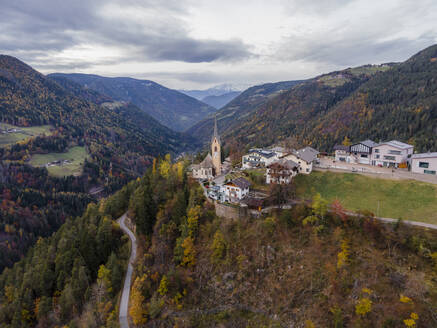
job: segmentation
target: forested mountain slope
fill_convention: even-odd
[[[39,236],[48,236],[60,226],[67,218],[80,215],[92,199],[88,194],[90,188],[98,186],[104,187],[104,193],[108,194],[120,188],[130,180],[144,173],[145,169],[150,166],[154,157],[168,153],[176,153],[192,145],[191,140],[163,126],[132,104],[105,104],[110,99],[97,93],[84,90],[80,85],[70,81],[57,82],[44,76],[15,58],[7,56],[0,56],[0,120],[4,123],[14,124],[18,126],[50,125],[54,128],[50,134],[30,138],[0,149],[0,270],[16,261]],[[46,168],[34,167],[27,165],[34,154],[59,153],[65,152],[73,146],[80,146],[86,149],[88,157],[83,164],[83,173],[79,176],[69,176],[58,178],[48,175]],[[96,103],[105,103],[102,107]]]
[[[152,81],[121,77],[112,78],[86,74],[69,74],[55,73],[48,76],[55,78],[63,77],[71,80],[97,92],[118,101],[130,102],[137,106],[162,124],[176,131],[182,131],[186,129],[212,113],[215,112],[215,108],[175,90],[169,89]]]
[[[287,210],[273,212],[257,219],[243,218],[236,220],[217,217],[213,205],[204,199],[203,190],[197,182],[182,176],[180,163],[170,168],[162,162],[141,180],[130,201],[130,211],[135,221],[139,245],[130,302],[130,314],[137,327],[374,327],[402,327],[405,320],[410,318],[417,327],[435,327],[437,298],[437,252],[436,232],[413,228],[400,222],[394,225],[383,225],[373,218],[371,213],[362,213],[360,218],[348,216],[338,201],[330,204],[316,194],[311,203],[306,202]]]
[[[234,129],[238,129],[239,127],[246,118],[260,106],[276,96],[302,82],[303,81],[284,81],[286,82],[269,83],[257,86],[254,86],[244,91],[225,106],[215,113],[217,117],[218,127],[221,134],[223,134]],[[210,116],[188,129],[187,132],[202,142],[206,142],[209,140],[214,124],[214,117]]]
[[[0,276],[0,327],[63,327],[65,323],[70,327],[96,328],[101,327],[118,327],[117,297],[122,286],[125,268],[129,255],[128,238],[124,236],[119,226],[112,219],[118,218],[127,209],[131,194],[138,186],[135,180],[114,195],[96,204],[90,204],[83,215],[77,218],[68,220],[59,230],[50,237],[39,239],[35,246],[31,248],[27,255],[10,269],[6,268]]]
[[[297,138],[300,143],[312,145],[323,151],[332,151],[332,147],[343,140],[345,136],[354,141],[372,139],[376,141],[396,139],[414,144],[417,151],[437,151],[437,46],[433,46],[422,51],[405,62],[397,65],[367,66],[328,74],[306,82],[279,96],[257,109],[235,130],[230,135],[242,142],[254,145],[267,145],[291,136]]]

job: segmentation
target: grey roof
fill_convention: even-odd
[[[437,152],[430,152],[426,153],[423,153],[413,154],[411,158],[414,159],[431,158],[437,158]]]
[[[199,165],[200,168],[212,168],[214,167],[212,157],[210,153],[208,153],[208,154],[205,158]]]
[[[333,149],[336,150],[350,151],[350,146],[340,145],[335,145]]]
[[[213,135],[211,139],[211,143],[215,140],[213,139],[217,139],[218,143],[221,143],[219,133],[218,135],[217,121],[217,117],[215,114],[214,127],[214,131]]]
[[[309,163],[315,160],[316,159],[319,152],[313,148],[308,146],[308,147],[303,148],[295,152],[298,157],[308,163]]]
[[[395,140],[391,140],[393,141],[383,142],[382,142],[378,144],[375,146],[374,147],[383,145],[387,145],[400,149],[404,149],[415,148],[413,147],[415,146],[411,145]]]
[[[377,143],[369,139],[367,139],[367,140],[359,142],[360,143],[370,148],[372,148],[376,146],[377,144]]]
[[[250,187],[251,183],[247,180],[241,177],[234,179],[229,183],[232,183],[236,185],[238,187],[242,189],[246,189]]]
[[[275,152],[277,152],[286,153],[287,151],[284,147],[278,146],[271,148],[270,151]]]
[[[266,150],[255,148],[249,150],[249,153],[256,153],[260,155],[261,156],[268,158],[274,157],[277,154],[271,151],[267,150]]]
[[[298,164],[291,160],[288,160],[284,158],[282,158],[280,159],[275,161],[266,167],[269,167],[267,168],[273,167],[279,165],[288,169],[291,170],[299,166]]]

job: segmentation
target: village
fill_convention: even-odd
[[[346,171],[374,175],[378,175],[389,178],[412,179],[437,184],[437,152],[419,153],[414,153],[414,146],[397,140],[377,143],[371,140],[362,141],[355,143],[345,142],[334,147],[331,154],[321,153],[317,150],[309,146],[299,149],[289,149],[276,145],[265,148],[254,148],[249,150],[247,154],[242,156],[240,165],[232,167],[230,159],[226,158],[224,162],[221,161],[221,143],[216,120],[211,141],[211,151],[200,164],[191,164],[192,177],[201,182],[206,196],[217,204],[226,204],[243,207],[260,211],[267,203],[265,202],[270,196],[268,190],[272,185],[289,186],[298,174],[310,175],[314,169],[321,170]]]

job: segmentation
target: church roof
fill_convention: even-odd
[[[208,154],[203,161],[199,164],[200,166],[200,168],[213,168],[214,166],[211,154],[209,152]]]
[[[214,131],[213,135],[211,139],[211,143],[213,143],[214,139],[218,139],[217,140],[219,144],[221,143],[219,133],[218,135],[217,122],[217,118],[215,115],[214,127]]]

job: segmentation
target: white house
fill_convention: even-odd
[[[285,159],[290,160],[298,164],[298,173],[309,174],[312,172],[313,164],[313,162],[317,159],[318,151],[310,147],[306,147],[299,150],[293,152],[284,156]]]
[[[351,160],[350,155],[350,148],[349,146],[341,145],[336,145],[334,146],[335,156],[335,161],[341,162],[345,162],[350,163]]]
[[[373,147],[371,159],[371,164],[373,165],[389,167],[399,167],[400,164],[404,164],[407,165],[414,150],[414,146],[399,141],[393,140],[392,141],[384,142],[380,143]]]
[[[266,175],[266,183],[269,184],[273,183],[278,184],[287,184],[291,183],[293,177],[297,175],[299,165],[293,161],[282,158],[272,163],[267,166]]]
[[[411,157],[411,172],[416,173],[435,175],[436,175],[437,169],[437,152],[432,152],[434,153],[427,153],[413,154]]]
[[[285,148],[280,146],[275,146],[277,147],[274,147],[270,149],[269,150],[275,153],[276,153],[277,157],[277,158],[281,158],[282,157],[288,153],[289,153]]]
[[[278,155],[274,152],[269,150],[265,150],[256,148],[254,149],[250,149],[248,153],[242,157],[242,167],[246,169],[257,167],[264,167],[268,165],[273,162],[273,161],[278,159]]]
[[[225,192],[226,198],[230,200],[231,202],[235,202],[240,200],[247,196],[249,193],[250,182],[245,179],[240,177],[233,180],[224,184],[223,187]]]
[[[378,144],[369,139],[368,140],[362,141],[355,144],[351,145],[349,151],[350,155],[349,156],[349,162],[355,164],[366,164],[370,165],[371,163],[371,158],[373,150],[373,148]]]

